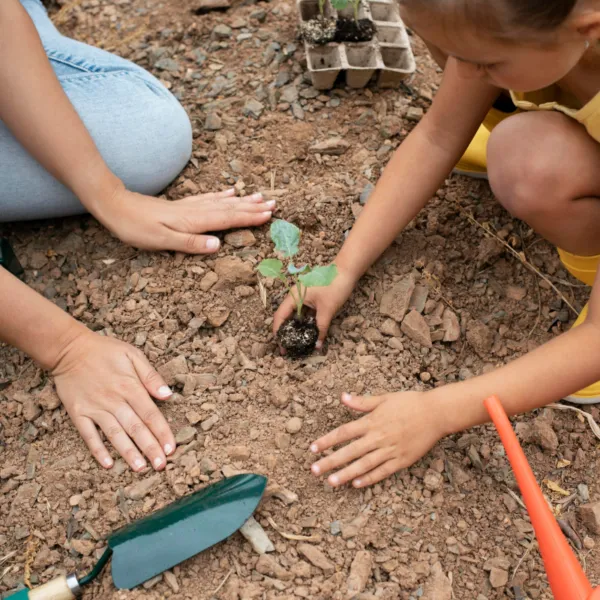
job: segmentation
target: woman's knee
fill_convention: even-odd
[[[156,194],[165,188],[181,171],[190,159],[192,148],[192,129],[189,117],[183,107],[170,93],[151,78],[147,80],[135,74],[126,73],[117,93],[123,100],[121,107],[115,107],[118,114],[111,117],[116,121],[110,128],[106,128],[106,120],[104,120],[104,130],[94,137],[100,138],[97,142],[103,156],[111,168],[123,181],[130,190],[148,194]]]
[[[497,199],[513,216],[529,222],[539,216],[551,214],[563,200],[567,200],[563,184],[560,180],[560,153],[555,150],[561,147],[564,137],[560,130],[561,120],[547,119],[543,118],[551,115],[531,114],[519,114],[505,120],[492,131],[487,150],[488,173],[490,185]]]

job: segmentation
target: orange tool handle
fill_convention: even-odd
[[[581,566],[559,527],[542,493],[498,397],[493,396],[484,401],[486,409],[495,425],[508,457],[528,511],[538,542],[548,578],[555,600],[600,600],[600,590],[593,590]]]

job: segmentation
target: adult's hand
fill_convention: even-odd
[[[147,466],[144,454],[155,469],[160,470],[166,466],[166,457],[175,450],[175,439],[163,415],[151,397],[164,401],[173,394],[159,374],[153,369],[142,352],[126,343],[85,330],[72,340],[53,369],[57,392],[73,422],[95,458],[105,468],[112,467],[113,461],[97,429],[100,428],[116,450],[136,472],[142,470]]]
[[[266,202],[260,193],[244,197],[235,197],[235,190],[192,196],[174,202],[130,192],[120,185],[109,198],[105,199],[99,204],[91,208],[94,215],[114,234],[125,243],[138,248],[149,250],[171,250],[194,254],[215,253],[219,248],[220,242],[218,237],[203,235],[207,232],[261,225],[269,220],[275,207],[275,201]]]

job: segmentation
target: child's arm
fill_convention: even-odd
[[[478,79],[463,79],[458,76],[455,59],[448,59],[442,83],[430,109],[414,130],[401,145],[386,167],[372,195],[335,260],[339,273],[337,280],[326,288],[313,288],[308,291],[306,303],[316,309],[321,342],[325,336],[331,320],[350,294],[356,282],[394,240],[402,229],[412,220],[439,188],[460,158],[500,90]],[[293,312],[294,300],[288,297],[274,316],[274,330]]]
[[[311,446],[312,452],[322,452],[338,444],[353,442],[313,465],[313,473],[320,474],[351,464],[330,478],[331,485],[340,485],[351,480],[356,487],[370,485],[413,463],[420,458],[441,438],[489,420],[483,404],[484,399],[494,394],[498,395],[508,413],[515,414],[529,411],[564,397],[600,380],[600,275],[598,275],[590,301],[588,317],[584,323],[509,364],[492,372],[460,383],[447,385],[427,392],[408,392],[391,394],[373,398],[344,396],[343,401],[348,407],[368,414],[329,433]]]

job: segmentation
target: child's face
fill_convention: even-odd
[[[428,15],[417,13],[403,16],[414,30],[427,42],[436,47],[448,56],[456,58],[462,75],[469,78],[478,77],[497,87],[522,92],[526,92],[541,89],[557,82],[567,75],[579,62],[586,48],[585,40],[580,36],[559,32],[552,44],[513,41],[502,41],[476,32],[474,28],[453,23],[452,28],[441,19],[435,19]]]

